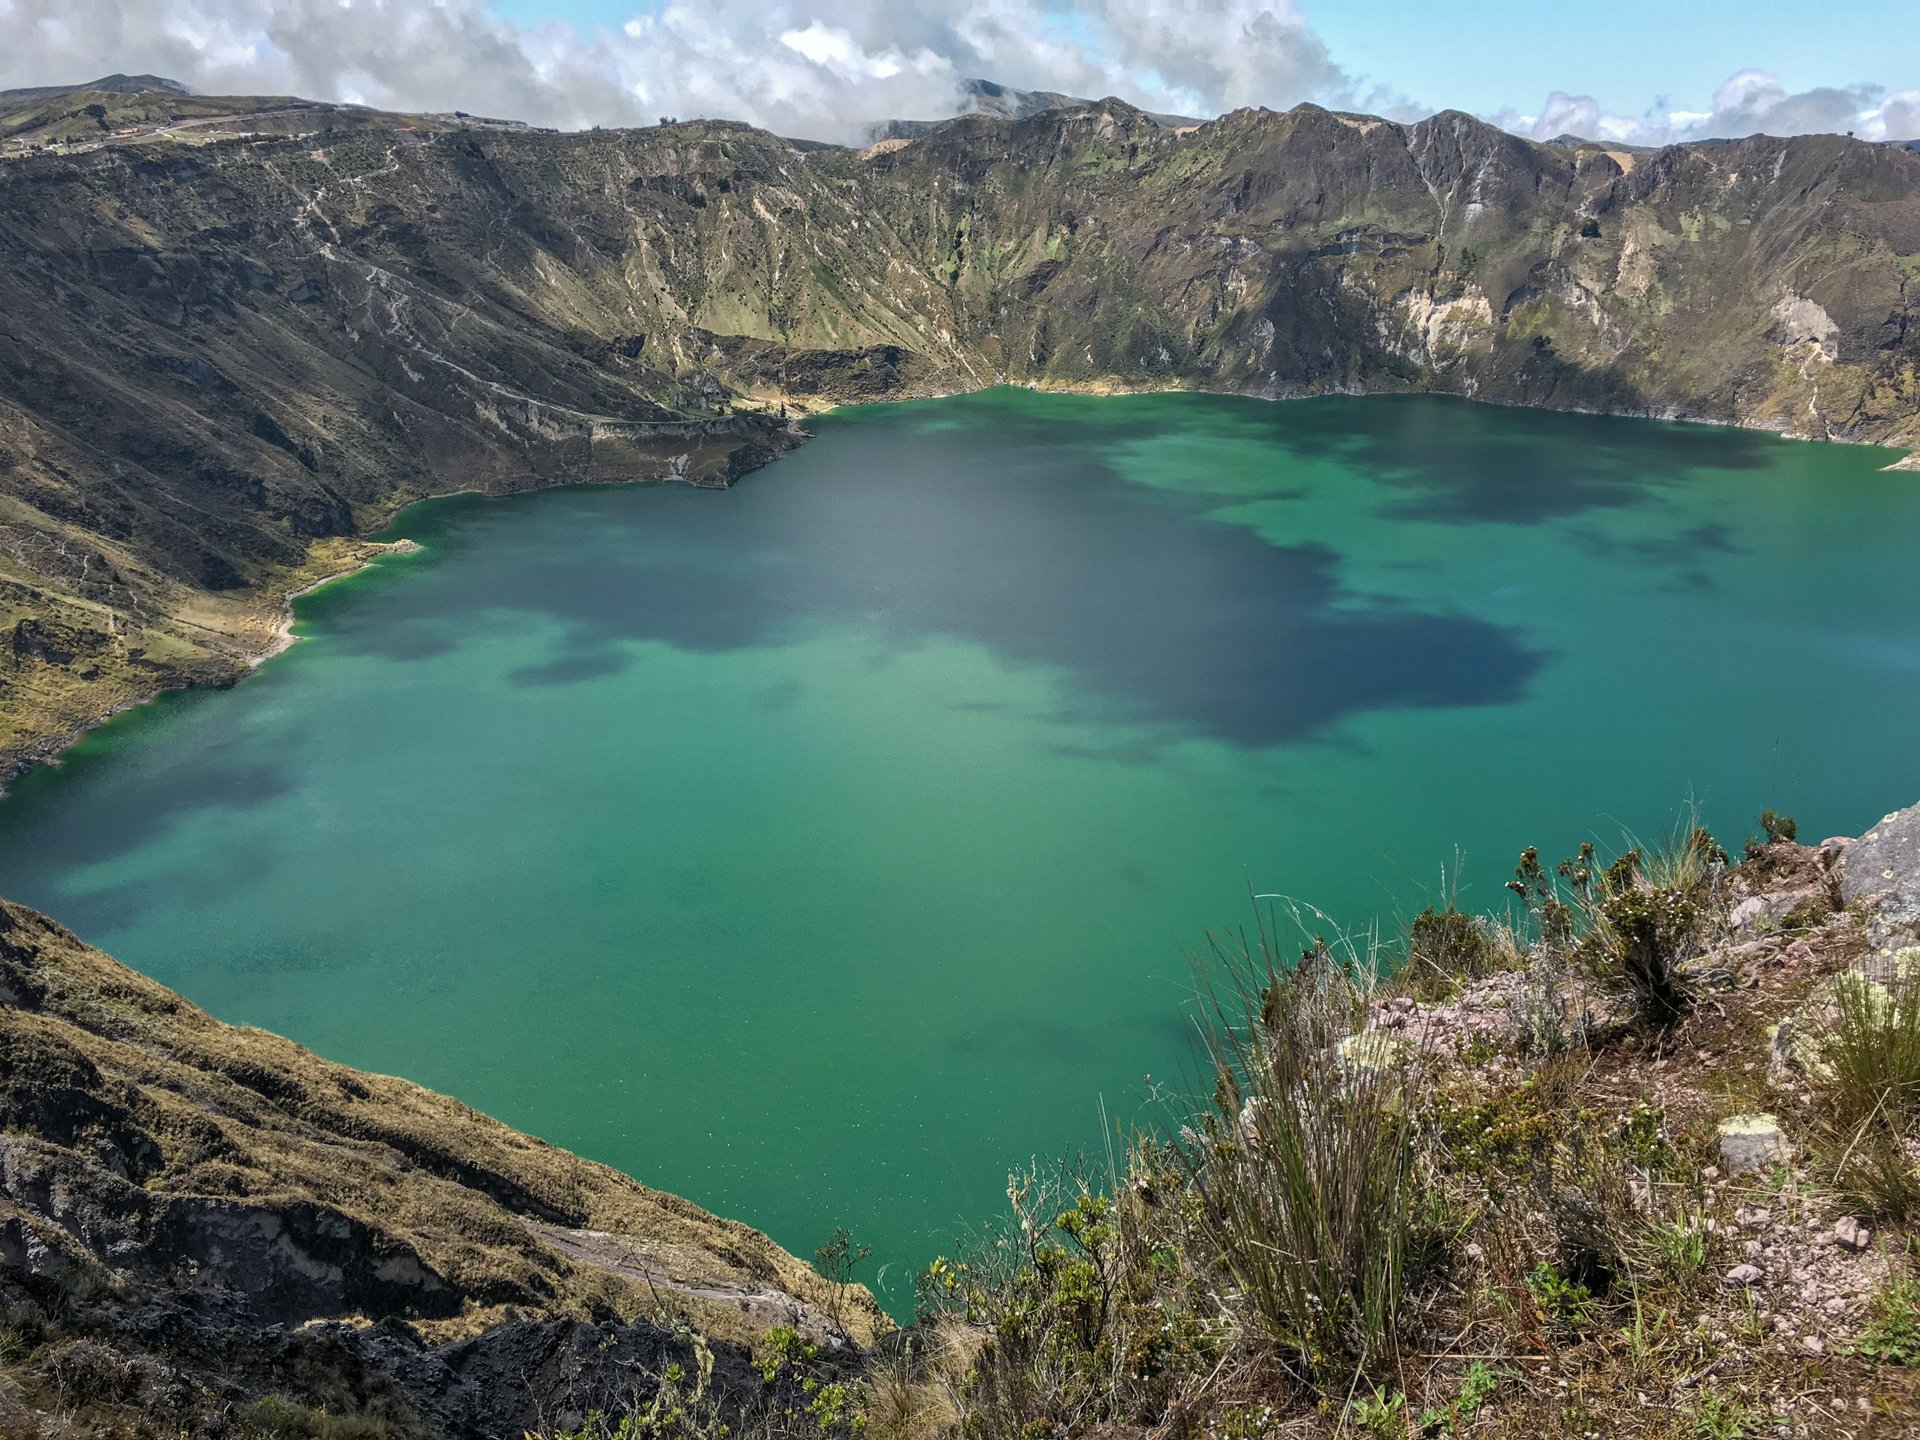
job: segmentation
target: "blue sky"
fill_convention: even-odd
[[[1532,105],[1548,88],[1591,95],[1617,110],[1639,113],[1660,96],[1700,108],[1728,75],[1749,67],[1769,71],[1790,91],[1868,82],[1896,83],[1885,74],[1890,51],[1905,43],[1909,75],[1920,68],[1920,7],[1908,0],[1851,0],[1827,5],[1755,3],[1751,0],[1615,0],[1605,4],[1519,4],[1506,0],[1454,0],[1446,5],[1410,0],[1349,0],[1344,4],[1306,4],[1303,10],[1341,64],[1434,104],[1491,113],[1505,106]]]
[[[1306,0],[1299,8],[1339,65],[1369,81],[1434,108],[1460,108],[1483,114],[1534,108],[1551,89],[1592,96],[1616,112],[1638,115],[1663,97],[1679,108],[1705,109],[1715,89],[1734,72],[1754,67],[1776,76],[1788,92],[1866,83],[1896,87],[1920,82],[1920,0],[1852,0],[1826,5],[1760,3],[1755,0],[1611,0],[1607,4],[1550,5],[1509,0]],[[584,27],[619,27],[638,11],[658,8],[635,0],[493,0],[496,12],[521,25],[559,19]]]

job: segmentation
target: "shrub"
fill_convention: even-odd
[[[1759,821],[1769,843],[1785,841],[1790,842],[1797,840],[1797,822],[1794,817],[1781,815],[1771,809],[1762,810]]]
[[[854,1270],[872,1255],[871,1247],[865,1244],[855,1244],[851,1239],[849,1231],[844,1227],[837,1227],[828,1241],[816,1250],[815,1269],[824,1278],[838,1285],[852,1284]]]
[[[1683,825],[1670,842],[1649,854],[1636,846],[1602,867],[1590,842],[1548,873],[1534,847],[1524,851],[1508,886],[1526,904],[1549,955],[1572,953],[1603,986],[1629,997],[1641,1021],[1665,1027],[1690,1010],[1694,994],[1682,966],[1695,955],[1711,909],[1712,893],[1728,857],[1707,830],[1689,822]]]
[[[848,1230],[843,1226],[836,1228],[831,1237],[815,1251],[815,1268],[817,1273],[838,1287],[851,1285],[856,1268],[873,1254],[870,1245],[853,1243]],[[826,1307],[835,1328],[844,1329],[847,1298],[845,1289],[835,1289]]]
[[[1680,967],[1693,953],[1691,942],[1700,923],[1700,912],[1694,898],[1681,889],[1642,884],[1637,868],[1638,852],[1631,851],[1604,876],[1593,909],[1594,925],[1587,938],[1586,951],[1599,978],[1626,988],[1642,1018],[1657,1025],[1671,1024],[1689,1010],[1693,996]]]
[[[1442,910],[1429,907],[1416,916],[1408,930],[1407,963],[1413,982],[1419,990],[1445,993],[1458,983],[1483,975],[1498,967],[1503,955],[1483,923],[1449,904]]]

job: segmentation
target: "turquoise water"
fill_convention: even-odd
[[[1691,796],[1731,842],[1764,805],[1798,813],[1805,835],[1857,830],[1920,793],[1920,476],[1882,472],[1892,452],[1790,443],[1745,432],[1495,409],[1431,398],[1328,399],[1279,405],[1201,395],[1098,399],[1004,391],[827,416],[812,444],[729,492],[603,487],[417,507],[394,528],[423,545],[301,602],[302,643],[233,691],[175,696],[115,721],[0,802],[0,892],[35,905],[224,1018],[285,1032],[337,1061],[402,1074],[769,1232],[805,1255],[841,1223],[874,1246],[886,1294],[904,1302],[913,1270],[999,1206],[1010,1165],[1102,1143],[1102,1121],[1136,1117],[1147,1076],[1177,1078],[1187,1060],[1188,955],[1209,928],[1243,920],[1249,887],[1310,899],[1348,928],[1419,909],[1460,857],[1465,902],[1497,907],[1516,851],[1661,830]]]

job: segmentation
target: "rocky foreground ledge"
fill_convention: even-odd
[[[1529,851],[1515,882],[1538,926],[1429,912],[1414,923],[1402,966],[1296,1058],[1312,1077],[1290,1100],[1222,1098],[1184,1168],[1166,1139],[1141,1139],[1114,1193],[1016,1185],[1011,1265],[985,1251],[932,1266],[921,1321],[895,1333],[863,1289],[830,1284],[763,1236],[524,1136],[418,1086],[329,1064],[279,1037],[223,1025],[32,912],[0,902],[0,1436],[462,1437],[909,1440],[954,1436],[1519,1437],[1886,1437],[1920,1434],[1920,1095],[1920,1007],[1920,806],[1853,838],[1795,844],[1784,822],[1731,863],[1703,832],[1632,874],[1585,851],[1554,875]],[[1389,1098],[1381,1138],[1412,1135],[1413,1170],[1360,1229],[1404,1238],[1399,1316],[1356,1363],[1267,1318],[1208,1208],[1235,1174],[1371,1094]],[[1655,1016],[1616,964],[1648,915],[1669,933],[1684,1005]],[[1261,1032],[1278,1037],[1323,992],[1312,979],[1262,1000]],[[1551,905],[1591,882],[1592,918],[1555,936]],[[1242,1237],[1259,1257],[1288,1247],[1285,1205]],[[1896,1093],[1840,1126],[1866,1075],[1896,1073]],[[1313,1235],[1345,1234],[1356,1218],[1306,1206]],[[1613,961],[1578,965],[1599,940]]]
[[[416,1085],[331,1064],[279,1036],[223,1024],[29,910],[0,901],[0,1436],[101,1434],[166,1436],[361,1435],[509,1436],[576,1425],[592,1410],[625,1411],[654,1393],[672,1366],[740,1406],[765,1398],[749,1347],[784,1329],[826,1357],[867,1344],[886,1323],[864,1288],[832,1285],[759,1233],[542,1143]]]
[[[1773,1341],[1806,1358],[1846,1351],[1873,1314],[1873,1301],[1901,1276],[1902,1233],[1880,1227],[1813,1154],[1833,1041],[1848,995],[1863,1012],[1889,1014],[1920,996],[1920,805],[1888,816],[1860,838],[1834,837],[1809,846],[1782,839],[1755,845],[1717,881],[1703,949],[1682,971],[1696,998],[1685,1022],[1650,1034],[1637,1024],[1631,999],[1578,973],[1542,973],[1540,961],[1470,980],[1440,999],[1400,993],[1374,1007],[1366,1025],[1374,1054],[1393,1048],[1434,1057],[1453,1087],[1496,1086],[1528,1069],[1515,1054],[1516,1032],[1529,1031],[1533,1050],[1563,1046],[1590,1059],[1577,1091],[1589,1114],[1614,1114],[1625,1126],[1658,1114],[1663,1129],[1701,1159],[1693,1194],[1679,1199],[1682,1224],[1697,1227],[1730,1306],[1703,1306],[1698,1321],[1708,1338],[1732,1346],[1740,1321],[1751,1320]],[[1649,1189],[1634,1197],[1643,1212],[1662,1208]],[[1909,1164],[1920,1167],[1920,1144],[1901,1140]]]

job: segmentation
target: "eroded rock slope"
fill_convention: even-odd
[[[740,1406],[765,1400],[745,1347],[784,1326],[825,1350],[869,1340],[884,1323],[864,1289],[832,1286],[759,1233],[544,1144],[412,1083],[332,1065],[280,1037],[222,1024],[31,911],[0,901],[0,1295],[8,1339],[0,1367],[0,1434],[56,1433],[30,1415],[75,1417],[102,1432],[237,1435],[276,1406],[378,1416],[395,1434],[510,1435],[641,1402],[674,1363],[691,1376],[710,1366],[716,1392]]]

